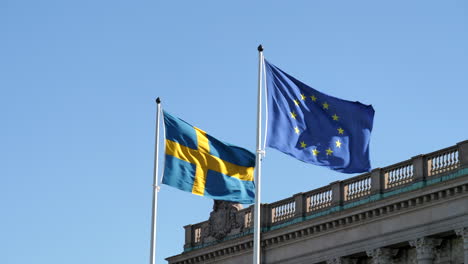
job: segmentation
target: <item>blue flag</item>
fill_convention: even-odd
[[[268,97],[268,126],[267,145],[304,162],[326,167],[344,173],[356,173],[369,171],[371,167],[369,157],[369,142],[373,124],[374,110],[371,105],[365,105],[358,102],[351,102],[324,94],[306,85],[265,60]]]
[[[218,200],[223,200],[241,203],[245,204],[254,202],[255,194],[255,188],[253,180],[253,175],[255,163],[255,155],[251,152],[243,148],[224,143],[209,135],[204,131],[187,123],[183,120],[173,116],[164,111],[165,138],[165,165],[162,183],[197,195],[209,197]]]

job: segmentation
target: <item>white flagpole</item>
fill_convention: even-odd
[[[260,223],[261,215],[260,216],[261,208],[261,164],[264,153],[261,145],[262,117],[262,86],[262,78],[263,56],[263,49],[262,45],[258,45],[259,57],[259,62],[258,85],[258,90],[257,113],[257,126],[256,157],[255,178],[255,182],[256,190],[255,194],[254,217],[254,232],[253,255],[253,264],[260,264],[261,256],[260,252],[261,248],[261,237],[260,235],[261,231],[261,227]]]
[[[155,143],[154,158],[153,181],[153,189],[152,212],[152,218],[151,235],[150,258],[150,264],[156,264],[156,256],[155,252],[156,248],[157,213],[158,197],[159,188],[158,183],[158,169],[159,147],[159,122],[161,111],[161,104],[160,106],[161,101],[159,97],[156,100],[157,105],[156,122]]]

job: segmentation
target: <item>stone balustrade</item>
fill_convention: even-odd
[[[307,212],[318,211],[320,210],[331,206],[332,198],[332,191],[330,187],[331,186],[326,186],[326,187],[318,189],[305,193],[306,200],[306,204],[307,208],[304,210]]]
[[[376,168],[370,172],[340,181],[334,182],[320,188],[297,194],[282,200],[267,204],[262,204],[261,227],[263,233],[270,231],[277,230],[313,219],[332,214],[365,204],[378,201],[403,193],[425,188],[438,183],[459,174],[465,178],[468,165],[468,140],[450,147],[426,154],[416,156],[408,160],[382,168]],[[426,204],[430,201],[437,201],[453,195],[459,192],[465,193],[467,189],[467,184],[426,195],[422,195],[403,201],[382,206],[378,208],[351,215],[344,216],[332,221],[324,221],[285,235],[272,238],[262,237],[262,245],[266,246],[308,235],[322,232],[361,221],[398,212],[403,209]],[[209,238],[209,221],[186,226],[184,252],[189,252],[241,237],[249,236],[253,231],[253,206],[231,212],[231,220],[233,226],[223,236],[216,239]],[[416,250],[419,263],[431,263],[435,253],[427,248],[434,248],[440,245],[440,240],[430,238],[422,238],[409,242]],[[396,255],[395,250],[385,248],[367,249],[367,255],[374,258],[372,263],[388,263]],[[352,258],[333,257],[325,262],[331,263],[353,263]],[[463,237],[464,241],[468,241],[466,228],[456,232]],[[251,241],[238,247],[250,248]],[[465,251],[468,251],[468,243],[465,242]],[[464,173],[458,173],[465,168]],[[237,251],[237,246],[231,250]]]

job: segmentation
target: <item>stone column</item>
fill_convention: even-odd
[[[432,264],[435,256],[435,247],[439,246],[440,245],[442,241],[441,239],[437,239],[425,237],[421,238],[419,238],[415,240],[409,241],[410,245],[414,247],[416,247],[416,253],[418,264]]]
[[[435,255],[435,259],[436,263],[441,264],[452,264],[451,259],[451,250],[452,252],[450,240],[443,240],[441,244],[436,250]]]
[[[399,249],[383,248],[379,248],[375,249],[369,250],[366,251],[367,255],[368,256],[372,258],[371,264],[389,264],[393,263],[393,257],[397,254],[398,250]]]
[[[355,264],[357,263],[357,259],[345,257],[334,257],[329,259],[325,262],[328,264]]]
[[[466,228],[462,228],[455,230],[455,231],[457,235],[462,237],[463,241],[464,255],[464,263],[468,263],[468,227],[464,227]]]

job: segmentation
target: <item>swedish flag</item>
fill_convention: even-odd
[[[267,146],[277,149],[302,161],[345,173],[353,173],[369,171],[371,167],[369,156],[369,143],[373,124],[374,110],[372,106],[345,100],[328,95],[312,88],[294,78],[272,64],[265,60],[268,97],[268,125]]]
[[[255,192],[255,188],[253,180],[253,175],[255,163],[255,155],[251,152],[243,148],[224,143],[209,135],[204,131],[191,125],[183,120],[173,116],[164,111],[165,132],[166,136],[165,143],[166,147],[165,152],[165,165],[162,183],[197,195],[209,197],[218,200],[223,200],[237,202],[246,204],[254,202]]]

